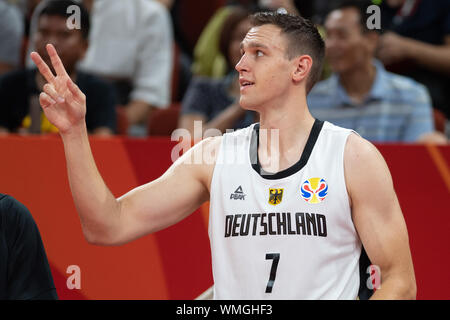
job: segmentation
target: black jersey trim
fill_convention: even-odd
[[[364,247],[362,245],[361,253],[359,261],[360,285],[358,293],[358,296],[360,300],[368,300],[373,295],[374,291],[373,289],[368,288],[367,283],[367,279],[371,274],[367,272],[368,267],[372,264],[366,252]]]
[[[276,173],[269,173],[264,170],[261,166],[259,160],[258,154],[259,140],[259,130],[260,126],[258,122],[254,127],[251,138],[250,147],[250,158],[253,169],[262,177],[265,179],[271,180],[282,179],[294,174],[299,171],[307,164],[316,142],[324,124],[324,121],[316,119],[314,123],[310,133],[306,144],[299,161],[290,167],[286,169]]]

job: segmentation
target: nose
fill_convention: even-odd
[[[236,65],[235,68],[239,73],[246,71],[248,71],[248,65],[245,53],[240,59]]]

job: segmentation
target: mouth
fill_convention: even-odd
[[[241,91],[246,89],[254,85],[254,82],[253,82],[246,80],[241,79],[239,82],[240,84],[240,89]]]

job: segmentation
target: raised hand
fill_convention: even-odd
[[[85,125],[86,103],[86,98],[84,94],[72,80],[66,71],[53,45],[49,44],[46,47],[48,53],[53,67],[56,73],[55,77],[47,64],[43,60],[38,53],[34,52],[30,55],[40,72],[47,82],[44,86],[39,98],[40,103],[47,118],[52,124],[58,128],[61,134],[67,133],[74,128]]]
[[[406,58],[408,54],[411,49],[409,43],[408,38],[399,35],[393,32],[386,32],[379,38],[378,47],[377,57],[386,65],[392,64],[402,60]]]

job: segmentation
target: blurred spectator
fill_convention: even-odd
[[[32,39],[34,47],[48,65],[51,66],[50,59],[45,48],[46,44],[50,43],[54,45],[69,75],[86,95],[87,99],[87,110],[86,117],[87,127],[90,133],[101,134],[113,134],[116,124],[114,91],[109,84],[87,73],[76,71],[76,64],[84,55],[88,46],[89,18],[88,12],[81,6],[81,29],[69,29],[66,23],[68,16],[67,7],[76,3],[70,0],[53,0],[42,2],[39,10],[37,22],[37,30]],[[56,128],[50,124],[43,113],[39,104],[39,95],[46,81],[33,67],[16,71],[3,75],[0,79],[0,132],[45,133],[57,132]]]
[[[33,14],[34,13],[36,8],[39,4],[41,2],[45,0],[17,0],[16,3],[21,9],[25,17],[25,35],[28,37],[30,34],[31,26],[31,22]],[[11,0],[14,1],[16,0]]]
[[[203,76],[219,78],[224,76],[227,72],[227,63],[224,56],[220,53],[219,40],[224,23],[234,7],[244,8],[250,12],[260,10],[275,10],[282,7],[292,14],[298,14],[297,8],[293,0],[241,0],[239,1],[229,1],[228,5],[219,8],[210,19],[201,34],[194,48],[194,57],[192,67],[193,74],[197,76]]]
[[[171,22],[167,9],[157,1],[151,0],[94,0],[91,13],[93,27],[89,35],[90,46],[81,65],[82,70],[88,71],[112,81],[117,89],[119,104],[125,108],[126,118],[130,126],[128,134],[136,136],[145,136],[147,132],[147,122],[152,108],[165,108],[170,104],[171,90],[171,76],[173,60],[173,38]]]
[[[18,7],[7,1],[0,1],[0,75],[13,70],[19,68],[21,63],[21,52],[24,33],[24,18],[22,13]]]
[[[342,0],[314,0],[313,5],[312,12],[312,16],[311,18],[315,24],[323,25],[326,17],[329,12],[330,12],[331,8],[335,8],[339,3]]]
[[[440,110],[449,120],[450,116],[450,0],[435,0],[431,1],[409,0],[385,0],[381,5],[381,26],[385,32],[380,39],[377,57],[385,64],[387,70],[411,77],[423,84],[428,88],[435,110]],[[441,126],[440,130],[444,131]]]
[[[185,25],[189,26],[191,22],[179,17],[180,11],[180,0],[156,0],[166,7],[170,14],[174,39],[174,63],[172,73],[172,89],[171,96],[172,104],[177,103],[181,101],[186,91],[192,76],[191,66],[192,62],[192,51],[185,37],[184,33],[187,32]],[[189,13],[183,13],[186,15]],[[196,17],[192,17],[194,20]]]
[[[387,72],[381,63],[373,58],[377,47],[378,33],[367,29],[365,21],[366,8],[371,2],[357,1],[344,1],[328,14],[325,22],[326,36],[325,42],[328,61],[334,73],[330,78],[317,84],[308,95],[308,104],[313,115],[322,120],[326,120],[340,126],[352,129],[368,140],[375,142],[413,142],[434,131],[431,105],[429,95],[425,87],[411,79],[406,77]]]
[[[220,78],[226,74],[227,65],[224,56],[220,53],[219,44],[219,40],[223,25],[225,21],[232,11],[232,7],[226,6],[218,9],[203,30],[198,40],[194,49],[194,60],[192,66],[192,71],[195,76],[202,76]]]
[[[27,208],[21,203],[11,196],[0,193],[0,300],[54,300],[58,298],[46,254],[44,246],[42,242],[39,230],[32,216]]]
[[[225,0],[214,0],[210,1],[198,0],[174,0],[171,5],[171,13],[174,30],[174,36],[182,51],[186,53],[192,60],[194,48],[199,37],[209,20],[217,10],[219,8],[224,4]],[[170,1],[160,0],[160,2],[172,2]]]
[[[227,18],[224,23],[219,41],[219,47],[222,54],[226,58],[227,74],[225,77],[215,79],[204,77],[194,78],[189,87],[183,100],[179,126],[188,129],[193,137],[194,135],[194,121],[201,121],[203,131],[210,128],[217,129],[224,133],[226,129],[235,129],[245,127],[254,122],[254,113],[242,109],[239,105],[239,85],[238,74],[234,68],[240,58],[240,44],[251,26],[248,17],[248,11],[238,7],[233,7],[230,14]]]

